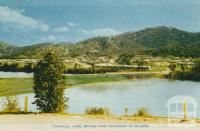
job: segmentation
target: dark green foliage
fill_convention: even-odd
[[[117,63],[125,65],[130,65],[131,64],[130,60],[135,56],[132,54],[121,54],[120,56],[119,54],[117,61],[116,59]]]
[[[80,68],[78,64],[76,64],[73,66],[75,67],[64,71],[64,73],[71,74],[88,74],[103,73],[110,72],[127,71],[144,71],[149,70],[148,67],[142,67],[142,65],[141,64],[137,64],[140,65],[140,66],[136,68],[123,66],[116,66],[100,67],[96,66],[93,64],[92,63],[91,68]],[[36,64],[34,63],[20,64],[22,63],[14,63],[10,64],[6,63],[0,63],[0,71],[11,72],[28,72],[26,73],[34,72]],[[137,62],[139,62],[138,60]]]
[[[197,60],[195,63],[194,68],[192,70],[193,76],[194,74],[194,79],[198,81],[200,81],[200,60]]]
[[[148,49],[146,50],[146,54],[148,54],[154,56],[165,56],[163,57],[167,56],[172,55],[170,56],[186,57],[200,57],[200,42],[196,43],[193,43],[191,42],[187,44],[177,43],[172,42],[172,43],[166,46],[165,46],[158,48]]]
[[[198,59],[193,66],[189,68],[188,69],[187,65],[182,65],[181,63],[180,68],[182,70],[178,70],[174,69],[177,67],[175,65],[171,65],[171,71],[168,77],[172,79],[188,80],[200,81],[200,62]]]
[[[114,72],[127,71],[131,72],[132,71],[146,71],[150,69],[147,67],[136,67],[120,66],[115,66],[101,67],[95,66],[95,69],[94,67],[92,68],[86,69],[88,68],[83,68],[69,69],[65,71],[65,73],[70,74],[94,74],[110,72]]]
[[[65,99],[64,94],[64,88],[65,80],[63,75],[65,68],[64,64],[61,58],[59,57],[57,52],[53,50],[48,50],[50,51],[45,52],[43,56],[39,61],[36,67],[34,74],[34,87],[33,87],[35,94],[36,101],[33,103],[37,105],[39,111],[44,112],[64,112],[66,105],[66,103],[67,99]]]
[[[93,70],[95,69],[93,68],[88,68],[90,69],[84,68],[79,68],[75,69],[69,69],[64,73],[71,74],[89,74],[102,73],[106,73],[107,70],[105,68],[103,69],[104,68],[98,69]]]
[[[171,64],[170,63],[169,68],[171,72],[169,72],[173,75],[175,70],[177,66],[176,64]]]
[[[6,63],[0,63],[0,71],[11,72],[25,72],[29,73],[34,71],[35,67],[35,64],[33,63],[21,64],[23,63],[14,63],[10,64]]]
[[[136,62],[138,66],[138,67],[142,67],[143,66],[147,63],[144,59],[145,58],[139,58],[141,59],[137,59]]]

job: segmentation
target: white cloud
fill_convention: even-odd
[[[26,28],[31,29],[36,29],[42,31],[47,31],[49,30],[49,26],[41,21],[34,19],[30,17],[26,16],[22,14],[22,11],[18,10],[13,10],[7,7],[0,6],[0,23],[9,24],[13,25],[13,27],[16,27],[17,26]]]
[[[51,35],[43,36],[36,36],[34,35],[31,37],[38,41],[38,43],[41,42],[55,42],[68,41],[66,37],[67,36],[59,35],[55,35],[49,34]]]
[[[48,36],[43,38],[42,37],[43,41],[48,41],[49,42],[58,40],[57,39],[57,37],[53,35],[48,35]]]
[[[59,32],[69,32],[69,28],[65,26],[63,26],[61,27],[55,28],[54,31]]]
[[[71,27],[74,27],[75,25],[75,23],[69,22],[66,24]]]
[[[88,35],[99,36],[109,36],[114,35],[122,33],[114,29],[110,28],[101,28],[103,29],[99,29],[87,30],[84,29],[80,31],[83,31],[81,32]]]

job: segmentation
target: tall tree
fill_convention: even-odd
[[[64,112],[66,106],[66,102],[69,100],[64,97],[64,75],[63,75],[65,68],[65,66],[62,59],[61,59],[56,51],[52,49],[50,49],[44,53],[42,57],[38,62],[38,63],[34,72],[34,87],[33,87],[35,94],[36,101],[33,103],[37,105],[39,111],[44,112]]]

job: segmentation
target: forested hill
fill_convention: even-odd
[[[17,47],[4,42],[1,42],[0,40],[0,56],[5,54],[8,55],[12,54],[14,51],[15,49],[16,51]]]
[[[76,43],[67,43],[53,44],[49,43],[23,47],[15,47],[4,43],[0,43],[0,54],[6,57],[10,56],[19,58],[20,57],[26,57],[24,58],[34,57],[40,49],[44,49],[48,47],[53,47],[57,48],[61,52],[63,56],[80,56],[84,55],[91,56],[116,56],[123,53],[139,54],[143,54],[157,56],[166,56],[173,55],[171,56],[190,57],[200,57],[200,33],[193,33],[184,31],[174,28],[169,28],[164,26],[162,27],[148,28],[140,31],[134,32],[129,32],[114,36],[110,37],[99,37],[93,38]]]
[[[158,55],[158,56],[162,55],[166,56],[170,55],[177,56],[184,56],[199,57],[200,55],[200,33],[192,33],[184,31],[179,30],[175,28],[159,27],[155,27],[157,28],[149,28],[136,32],[130,32],[111,37],[103,37],[95,38],[83,41],[75,45],[75,50],[70,54],[80,55],[79,52],[82,54],[84,52],[85,54],[92,53],[90,54],[105,55],[117,55],[120,53],[130,53],[139,54]]]

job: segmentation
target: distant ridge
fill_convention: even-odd
[[[61,52],[63,56],[71,56],[73,57],[86,55],[89,56],[107,56],[109,57],[116,56],[123,53],[140,54],[150,55],[155,56],[166,56],[173,55],[171,56],[190,57],[200,57],[200,33],[193,33],[181,30],[173,27],[169,27],[161,26],[162,27],[147,28],[139,31],[133,32],[129,32],[110,37],[97,37],[85,40],[75,43],[70,43],[62,42],[58,44],[48,43],[41,44],[29,46],[20,47],[16,47],[0,41],[0,52],[4,57],[17,58],[34,58],[40,49],[44,49],[50,47],[55,47]]]

